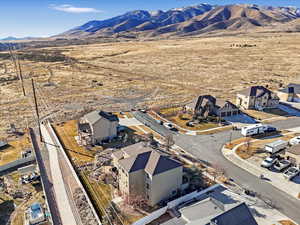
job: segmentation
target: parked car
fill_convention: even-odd
[[[295,145],[300,144],[300,136],[296,136],[298,137],[295,137],[291,139],[290,138],[289,144],[291,145]]]
[[[266,158],[262,161],[261,166],[265,168],[269,168],[277,162],[279,160],[275,157],[268,157]]]
[[[277,161],[274,165],[274,169],[276,169],[278,171],[282,171],[287,168],[291,165],[291,162],[289,160],[284,159]]]
[[[165,123],[163,124],[167,129],[171,129],[175,127],[170,123]]]
[[[299,174],[300,172],[299,168],[295,167],[291,167],[287,169],[283,174],[286,179],[291,180]]]
[[[276,132],[277,130],[277,128],[269,126],[266,131],[267,132]]]

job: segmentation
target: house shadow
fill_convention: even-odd
[[[264,140],[272,139],[277,138],[283,137],[283,135],[281,131],[274,131],[276,132],[272,132],[264,134],[260,134],[251,136],[253,139]]]
[[[124,130],[118,134],[123,138],[121,138],[115,139],[110,142],[105,143],[101,145],[105,151],[105,149],[114,148],[123,148],[139,142],[144,140],[145,139],[145,135],[141,135],[135,130],[129,127],[124,127]]]
[[[283,112],[287,113],[286,117],[297,116],[295,117],[300,117],[300,109],[296,108],[291,104],[283,102],[281,102],[278,107],[278,109],[282,110]]]
[[[293,183],[300,184],[300,175],[297,176],[291,180]]]
[[[3,151],[4,151],[11,147],[11,146],[12,145],[8,144],[2,147],[0,147],[0,152]]]
[[[0,204],[0,224],[7,224],[9,220],[11,215],[14,211],[15,209],[15,205],[13,201],[12,200],[8,200],[6,201],[5,201],[1,203]]]
[[[263,112],[276,116],[290,117],[294,115],[290,115],[290,113],[280,108],[267,108],[262,111]]]
[[[240,202],[234,199],[229,195],[223,192],[227,191],[227,190],[224,186],[220,186],[218,187],[212,191],[208,191],[207,194],[207,195],[216,199],[220,202],[225,205],[231,204],[235,204]]]
[[[243,112],[242,112],[238,115],[236,115],[228,117],[224,117],[224,121],[225,120],[228,122],[233,123],[250,124],[254,124],[258,123],[255,118],[254,118],[247,114]]]

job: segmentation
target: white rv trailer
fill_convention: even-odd
[[[267,125],[260,124],[256,124],[254,125],[243,127],[242,126],[241,133],[244,136],[251,136],[259,134],[263,134],[264,133],[268,130],[269,126]]]

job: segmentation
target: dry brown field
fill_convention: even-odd
[[[198,94],[211,94],[221,98],[234,100],[236,92],[251,85],[267,85],[275,90],[282,84],[300,81],[300,33],[275,33],[263,34],[255,33],[247,35],[220,37],[200,37],[172,40],[138,41],[122,42],[58,47],[30,50],[26,52],[38,52],[47,56],[58,52],[68,57],[68,60],[58,59],[48,62],[42,58],[21,60],[25,82],[25,87],[28,94],[26,98],[22,96],[20,84],[17,80],[4,82],[1,78],[7,78],[15,76],[11,61],[0,58],[0,63],[6,63],[8,69],[7,74],[0,66],[0,136],[5,136],[5,130],[10,123],[15,123],[17,127],[24,127],[27,122],[32,125],[32,97],[29,78],[33,77],[36,81],[38,98],[42,116],[48,115],[49,111],[53,111],[57,121],[70,119],[79,116],[83,111],[92,108],[101,108],[114,111],[130,109],[135,106],[140,107],[180,103],[189,101]],[[246,44],[255,45],[254,47],[233,47],[233,44],[242,45]],[[47,68],[51,68],[53,74],[51,78]],[[47,85],[50,81],[51,85]]]

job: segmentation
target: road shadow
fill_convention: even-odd
[[[266,218],[266,215],[259,212],[254,208],[249,208],[253,216],[260,218]]]
[[[300,175],[299,175],[295,177],[291,180],[291,181],[297,184],[300,184]]]

